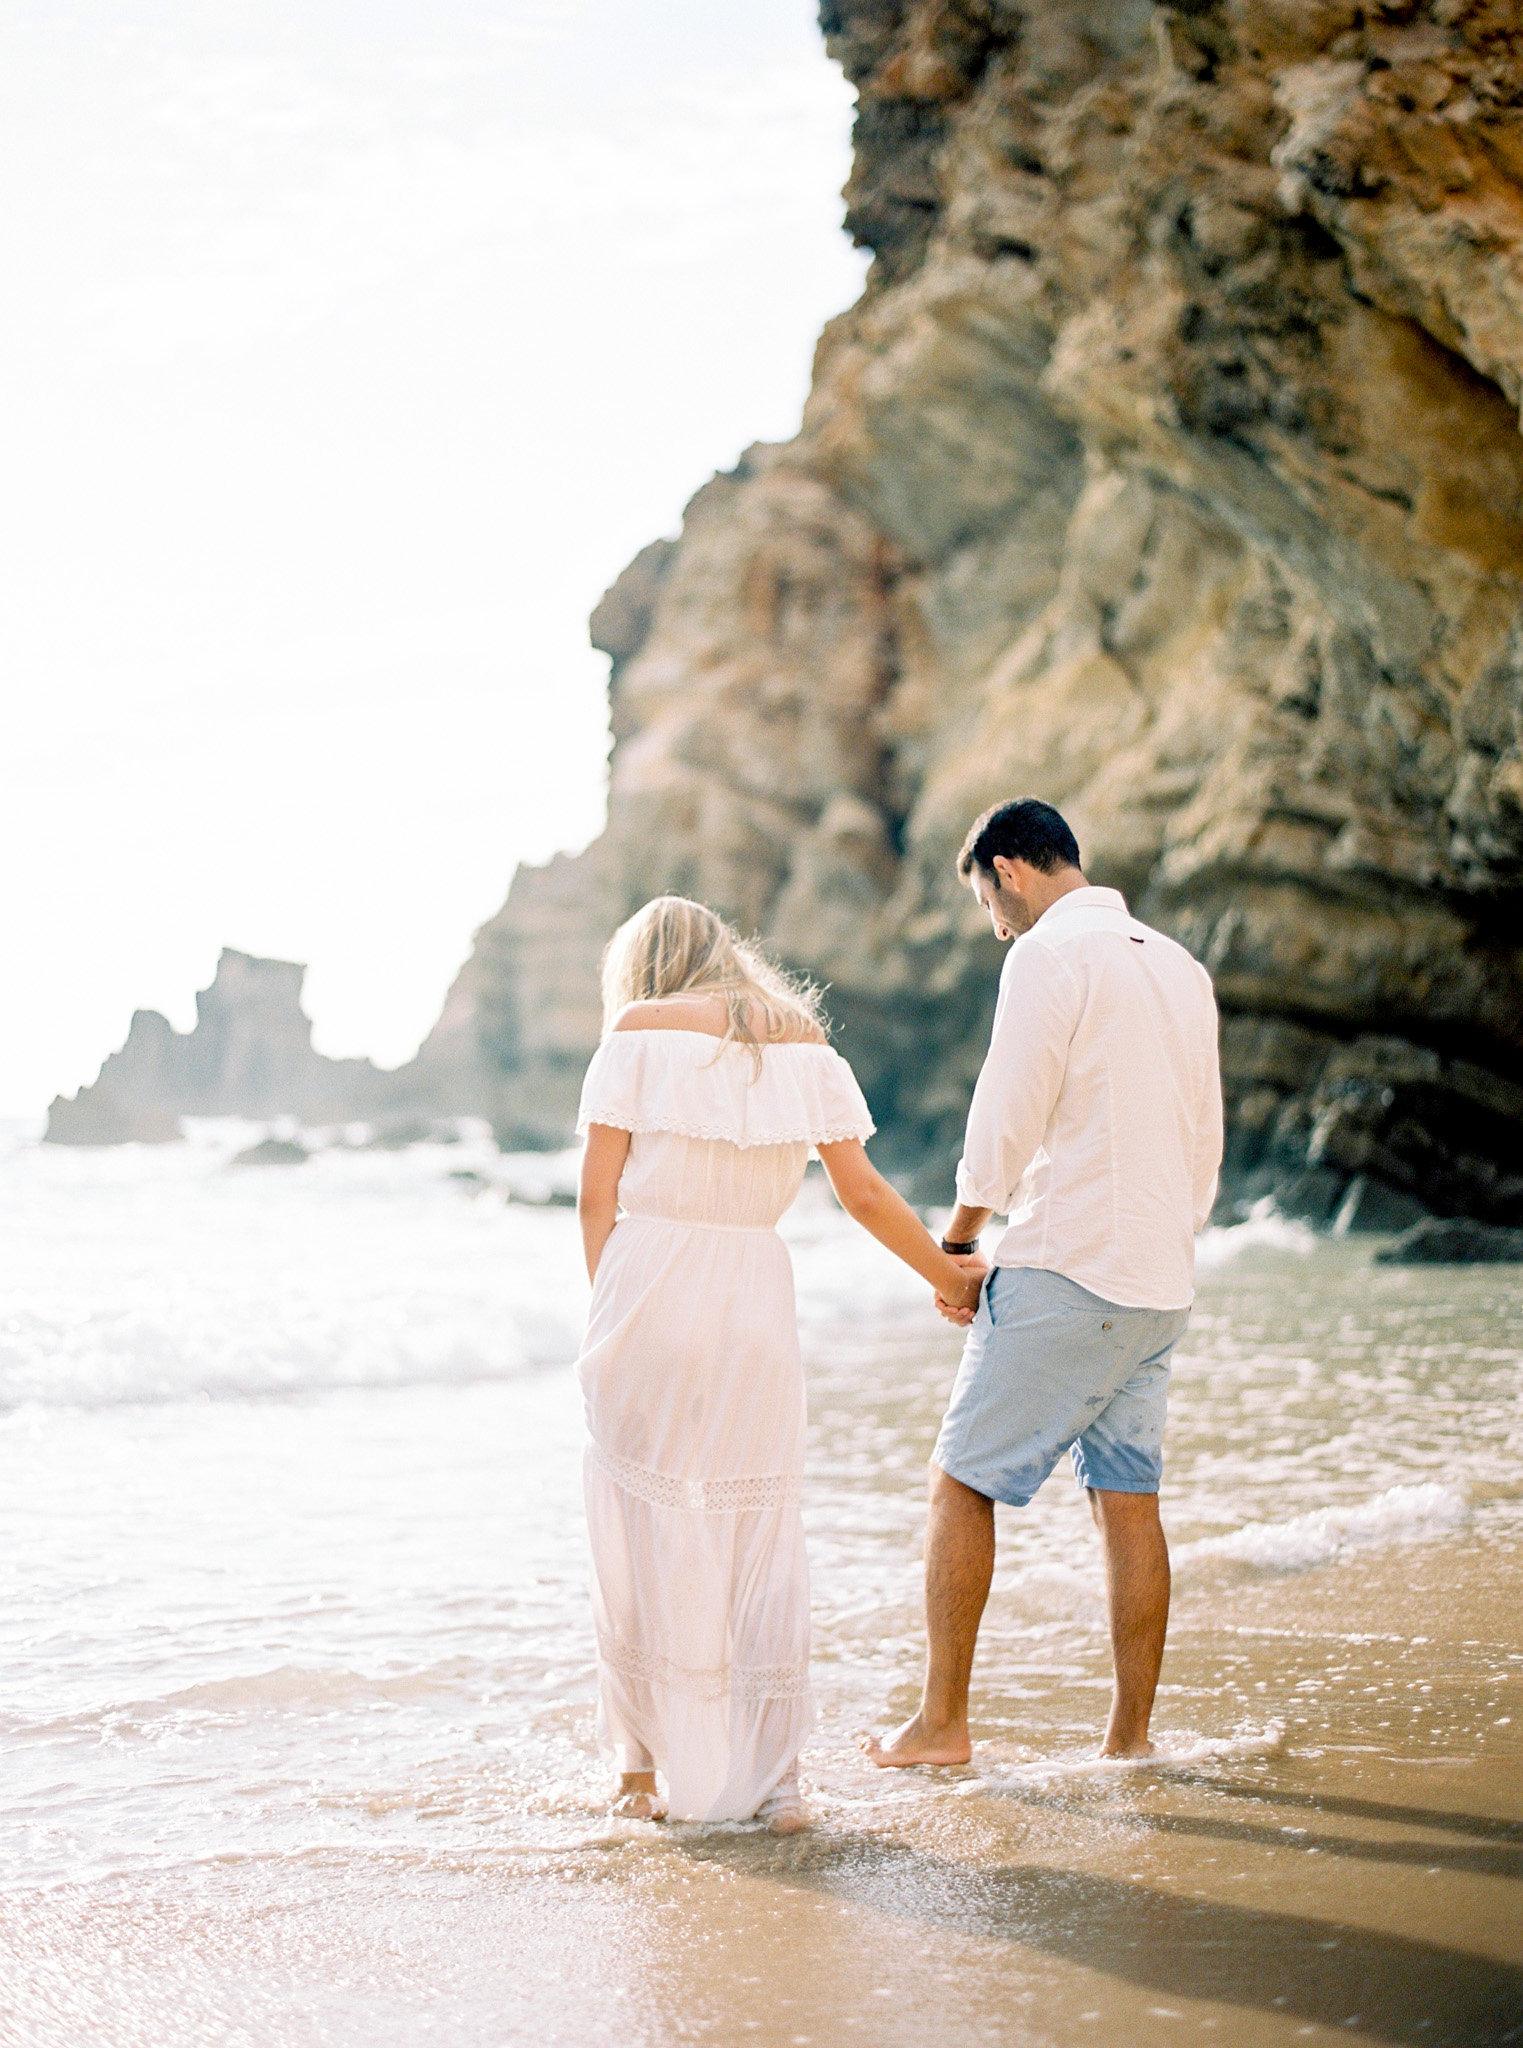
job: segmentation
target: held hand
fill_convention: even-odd
[[[962,1269],[963,1283],[954,1295],[935,1294],[935,1306],[944,1319],[955,1324],[965,1326],[971,1323],[977,1310],[982,1285],[989,1269],[987,1262],[977,1254],[951,1255],[955,1264]]]

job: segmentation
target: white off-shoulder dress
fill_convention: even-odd
[[[874,1126],[850,1067],[827,1045],[784,1043],[753,1050],[696,1032],[636,1030],[610,1034],[594,1057],[583,1085],[578,1130],[597,1122],[634,1134],[618,1190],[622,1213],[598,1267],[579,1371],[589,1432],[584,1473],[600,1676],[599,1741],[621,1771],[660,1770],[674,1819],[748,1819],[788,1773],[815,1718],[809,1678],[809,1583],[799,1499],[807,1422],[790,1257],[775,1227],[799,1190],[811,1145],[870,1136]]]

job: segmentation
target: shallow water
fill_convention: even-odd
[[[1168,1761],[1139,1771],[1092,1764],[1108,1670],[1095,1554],[1081,1498],[1061,1471],[1026,1512],[1000,1513],[1001,1562],[978,1663],[975,1764],[967,1772],[876,1775],[856,1760],[854,1734],[906,1711],[916,1688],[922,1472],[959,1347],[908,1277],[842,1222],[813,1183],[791,1218],[811,1387],[810,1527],[822,1726],[805,1760],[819,1827],[786,1845],[748,1831],[646,1827],[603,1820],[578,1493],[580,1417],[567,1362],[584,1302],[572,1215],[504,1203],[497,1182],[565,1171],[460,1147],[323,1155],[291,1171],[229,1168],[235,1133],[208,1128],[192,1146],[94,1153],[17,1146],[0,1164],[7,1283],[0,1323],[0,2042],[34,2048],[190,2043],[711,2041],[920,2043],[1348,2039],[1523,2042],[1523,1274],[1374,1268],[1367,1243],[1323,1244],[1270,1219],[1207,1238],[1197,1311],[1176,1368],[1164,1495],[1177,1594],[1158,1728]]]

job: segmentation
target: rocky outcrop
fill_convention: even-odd
[[[124,1046],[106,1060],[96,1083],[50,1105],[46,1136],[48,1142],[71,1144],[166,1141],[178,1137],[181,1116],[237,1115],[259,1119],[292,1116],[312,1125],[366,1118],[388,1101],[394,1081],[366,1060],[329,1060],[312,1049],[310,1021],[299,1007],[304,967],[224,949],[212,984],[197,995],[197,1022],[191,1033],[178,1033],[157,1011],[136,1011]]]
[[[1515,7],[1471,0],[1359,7],[1336,0],[1197,0],[1171,8],[1130,0],[825,0],[826,39],[860,94],[847,224],[876,257],[863,300],[825,330],[800,437],[753,451],[692,501],[679,542],[647,549],[600,605],[595,636],[611,653],[615,743],[607,833],[585,856],[521,874],[453,993],[433,1054],[482,1067],[531,1122],[562,1120],[596,1028],[594,958],[613,921],[658,888],[700,895],[821,979],[897,1164],[923,1163],[922,1191],[943,1190],[987,1023],[998,956],[950,868],[967,820],[997,796],[1038,792],[1071,816],[1091,870],[1208,962],[1220,992],[1235,1186],[1289,1190],[1312,1213],[1331,1214],[1355,1180],[1444,1211],[1523,1221],[1523,391],[1523,39]]]
[[[398,1076],[435,1112],[485,1115],[504,1150],[552,1149],[570,1142],[582,1075],[597,1043],[600,1026],[598,967],[602,945],[624,912],[613,878],[591,854],[518,869],[504,910],[477,932],[473,948],[415,1062]]]
[[[311,1155],[300,1142],[268,1136],[234,1155],[228,1164],[235,1167],[256,1166],[283,1166],[304,1164]]]
[[[1483,1224],[1470,1219],[1448,1219],[1428,1218],[1409,1229],[1375,1254],[1377,1263],[1401,1265],[1458,1264],[1523,1264],[1523,1229]]]

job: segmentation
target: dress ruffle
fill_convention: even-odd
[[[660,1132],[751,1147],[804,1142],[815,1145],[870,1137],[876,1127],[847,1061],[827,1045],[802,1042],[763,1046],[759,1066],[751,1048],[690,1031],[637,1030],[611,1033],[595,1054],[584,1081],[577,1123],[579,1135],[593,1122],[636,1132]]]

